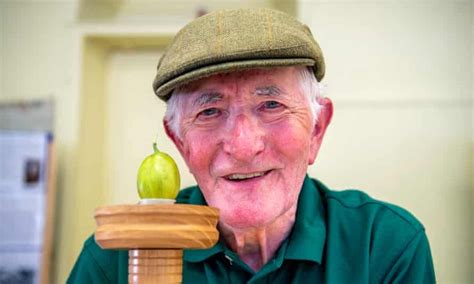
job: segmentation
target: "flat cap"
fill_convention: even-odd
[[[216,74],[252,68],[276,67],[300,65],[311,66],[318,81],[324,77],[325,69],[323,54],[318,44],[313,37],[308,27],[299,22],[293,17],[282,12],[264,8],[260,9],[247,9],[225,10],[213,12],[192,21],[179,31],[159,61],[157,68],[157,73],[153,83],[153,90],[160,99],[167,101],[175,88],[188,82]]]

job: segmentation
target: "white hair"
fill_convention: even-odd
[[[312,117],[313,127],[316,123],[322,106],[320,105],[319,101],[324,91],[324,86],[316,79],[314,74],[310,68],[304,67],[297,67],[298,69],[299,81],[301,90],[308,100]],[[173,90],[172,94],[167,103],[167,108],[164,119],[167,123],[170,130],[177,138],[181,139],[180,125],[182,116],[182,100],[186,95],[185,87],[180,87]]]
[[[324,87],[322,83],[318,82],[313,72],[310,68],[304,67],[299,67],[298,69],[299,73],[300,85],[301,90],[308,100],[312,116],[313,126],[315,125],[319,116],[322,106],[319,102],[324,92]]]

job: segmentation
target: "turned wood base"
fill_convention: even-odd
[[[202,249],[211,247],[217,242],[219,234],[216,228],[218,220],[218,210],[207,206],[180,204],[155,204],[153,205],[117,205],[98,208],[95,213],[95,218],[98,226],[95,235],[96,242],[102,249],[129,249],[129,283],[137,284],[160,283],[182,283],[182,264],[183,248]]]
[[[172,249],[135,249],[129,251],[129,283],[134,284],[163,283],[182,283],[182,259],[183,251],[179,249],[174,250]]]

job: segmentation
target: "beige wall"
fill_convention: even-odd
[[[107,165],[105,174],[108,202],[114,204],[133,203],[137,202],[136,177],[138,168],[145,157],[153,153],[152,145],[156,137],[159,150],[164,151],[175,157],[179,154],[169,142],[166,136],[161,123],[165,110],[165,104],[157,99],[152,92],[151,85],[154,75],[150,70],[155,70],[157,60],[161,54],[160,50],[145,50],[131,52],[127,50],[118,49],[111,52],[106,63],[107,69],[106,91],[107,107],[107,124],[105,136],[106,140],[105,160]],[[184,169],[185,164],[179,164],[179,169]]]
[[[360,188],[377,198],[398,204],[409,210],[423,222],[430,240],[439,283],[472,283],[472,204],[472,108],[472,13],[470,1],[301,1],[299,7],[300,19],[309,24],[325,52],[328,72],[324,81],[335,106],[334,118],[317,164],[310,172],[334,188]]]
[[[0,55],[1,63],[0,73],[1,77],[0,101],[25,100],[41,98],[54,98],[56,116],[55,123],[55,139],[57,147],[58,176],[57,187],[57,200],[54,257],[55,271],[62,271],[62,276],[68,272],[71,260],[77,255],[77,251],[70,251],[74,244],[83,241],[75,238],[78,233],[84,230],[82,223],[76,220],[78,203],[74,199],[82,194],[78,189],[73,187],[73,181],[75,177],[78,138],[79,102],[79,47],[75,22],[76,12],[76,1],[0,1],[1,41]],[[64,224],[70,224],[76,228],[72,231]],[[64,278],[60,277],[58,283],[64,282]]]
[[[471,208],[474,204],[473,175],[473,73],[472,16],[474,12],[471,1],[320,1],[300,0],[297,6],[299,17],[310,26],[325,52],[328,68],[324,82],[328,85],[328,95],[335,103],[335,116],[317,163],[310,172],[333,188],[353,187],[363,189],[375,197],[401,205],[411,211],[425,224],[431,244],[439,283],[472,283],[473,225],[474,213]],[[136,6],[127,4],[128,14],[123,11],[108,19],[104,14],[100,22],[94,22],[88,13],[82,20],[77,18],[82,6],[77,1],[0,1],[0,101],[48,97],[54,97],[56,105],[56,121],[55,126],[59,166],[58,199],[55,256],[56,283],[63,283],[81,247],[83,239],[93,231],[92,209],[98,204],[131,199],[128,193],[111,196],[106,189],[97,191],[93,182],[86,187],[83,181],[93,169],[112,170],[77,157],[103,148],[85,144],[96,129],[84,129],[86,115],[91,121],[105,118],[107,136],[97,136],[95,141],[113,140],[127,129],[111,128],[114,116],[134,117],[134,110],[124,107],[124,101],[114,109],[104,108],[108,115],[88,112],[85,106],[93,104],[81,80],[89,76],[90,80],[105,79],[102,87],[107,88],[107,82],[118,79],[142,82],[152,53],[130,50],[126,53],[111,53],[99,46],[86,46],[83,41],[85,21],[89,30],[100,30],[99,34],[114,33],[123,29],[133,32],[150,31],[150,22],[158,29],[173,30],[193,14],[189,13],[179,19],[171,17],[160,21],[148,14],[139,17]],[[87,60],[91,60],[88,71],[88,76],[81,73]],[[130,67],[128,73],[117,73],[117,66]],[[122,175],[136,175],[118,167]],[[116,151],[122,152],[124,145],[116,145]],[[148,141],[145,148],[137,151],[148,152]],[[254,5],[266,5],[263,0]],[[139,89],[137,95],[147,91]]]

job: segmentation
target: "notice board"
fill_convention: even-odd
[[[51,131],[52,124],[38,118],[52,116],[50,102],[41,102],[27,103],[23,102],[19,104],[0,105],[0,117],[2,121],[0,125],[0,283],[50,283],[50,274],[51,270],[55,199],[55,160],[53,135]]]

